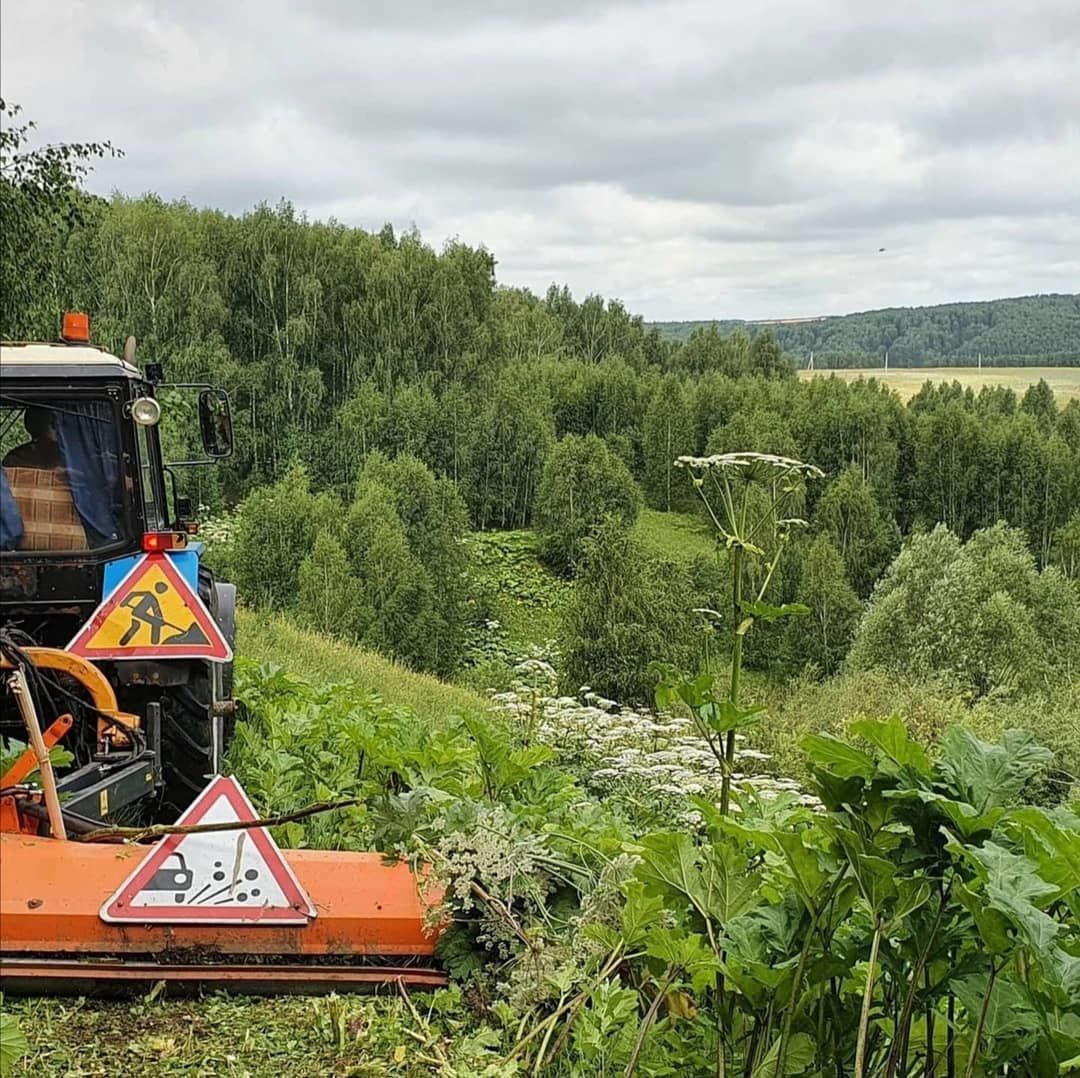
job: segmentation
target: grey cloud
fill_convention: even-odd
[[[1059,238],[1080,234],[1080,92],[1080,11],[1073,0],[909,2],[772,0],[738,5],[705,0],[551,0],[544,4],[498,0],[407,0],[397,3],[190,0],[186,3],[6,0],[0,12],[0,81],[4,95],[25,105],[46,138],[110,138],[127,152],[124,160],[100,164],[91,182],[96,190],[151,191],[239,213],[261,200],[288,197],[302,209],[368,227],[416,222],[435,245],[451,234],[494,250],[502,280],[541,289],[552,279],[621,297],[650,317],[763,316],[1077,287],[1080,253]],[[919,263],[920,272],[896,273],[858,259],[884,242]]]

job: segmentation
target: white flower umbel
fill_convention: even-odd
[[[557,676],[552,666],[535,655],[516,665],[513,690],[491,695],[496,708],[513,721],[528,722],[532,736],[556,749],[590,791],[601,796],[615,796],[654,810],[674,824],[683,826],[695,816],[685,799],[693,794],[716,800],[721,787],[722,769],[688,718],[673,713],[623,707],[584,686],[581,699],[557,694]],[[748,786],[767,800],[791,792],[814,803],[795,781],[758,772],[770,758],[766,753],[739,746],[734,753],[741,770],[734,778],[738,786]]]

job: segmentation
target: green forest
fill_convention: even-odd
[[[1024,391],[930,382],[906,403],[876,380],[796,379],[802,355],[856,366],[883,341],[898,362],[969,363],[971,347],[1012,363],[1080,360],[1078,297],[1045,297],[868,314],[753,333],[741,325],[650,326],[616,300],[553,286],[542,296],[498,282],[495,253],[453,239],[437,248],[418,234],[310,220],[286,201],[237,216],[155,197],[91,197],[81,180],[107,144],[34,149],[32,131],[9,109],[0,187],[0,338],[55,339],[62,310],[90,311],[94,341],[117,352],[133,333],[139,362],[161,361],[168,381],[212,381],[231,394],[237,451],[222,467],[182,473],[199,507],[208,560],[242,595],[237,693],[244,706],[228,761],[266,817],[348,798],[353,807],[274,829],[282,846],[377,850],[424,864],[446,889],[438,956],[452,984],[429,996],[245,1004],[219,997],[179,1006],[155,993],[132,1009],[139,1027],[124,1061],[173,1073],[486,1075],[940,1078],[1070,1074],[1080,1057],[1080,404],[1059,402],[1044,381]],[[27,1003],[17,1012],[24,1029],[66,1027],[87,1038],[106,1003],[64,1012]],[[24,1073],[75,1073],[66,1040],[32,1033]],[[180,401],[163,390],[162,442],[175,458],[194,448]]]
[[[780,347],[804,367],[812,354],[817,368],[856,368],[881,366],[887,353],[892,367],[967,366],[1007,366],[1080,365],[1080,295],[1053,294],[907,308],[893,308],[765,325],[765,331],[773,332]],[[741,329],[757,333],[763,324],[719,320],[652,323],[666,341],[681,342],[714,326],[725,334]]]

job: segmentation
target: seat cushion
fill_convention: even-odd
[[[18,549],[41,551],[74,551],[87,549],[86,533],[75,507],[66,473],[63,468],[45,469],[6,466],[5,471],[11,491],[22,518],[24,533]]]

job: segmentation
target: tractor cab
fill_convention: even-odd
[[[72,641],[101,611],[103,602],[149,553],[161,557],[198,598],[188,603],[215,623],[199,628],[183,606],[146,585],[123,599],[125,623],[107,656],[93,665],[117,699],[117,710],[136,717],[138,734],[124,734],[94,715],[94,700],[63,677],[53,695],[69,692],[76,722],[64,742],[77,764],[63,780],[88,793],[77,798],[78,811],[92,818],[113,818],[124,809],[143,818],[176,816],[217,769],[231,726],[231,662],[200,659],[196,650],[167,646],[188,632],[232,638],[234,588],[216,581],[202,561],[190,501],[176,493],[175,468],[218,461],[232,452],[231,419],[227,394],[206,384],[167,387],[196,396],[203,455],[198,459],[165,463],[160,439],[162,370],[153,362],[142,371],[135,365],[133,337],[121,358],[90,344],[87,315],[67,314],[58,343],[2,343],[0,353],[0,621],[6,647],[72,650]],[[9,739],[23,734],[18,712],[4,699],[0,734]],[[118,782],[99,787],[111,774]]]

